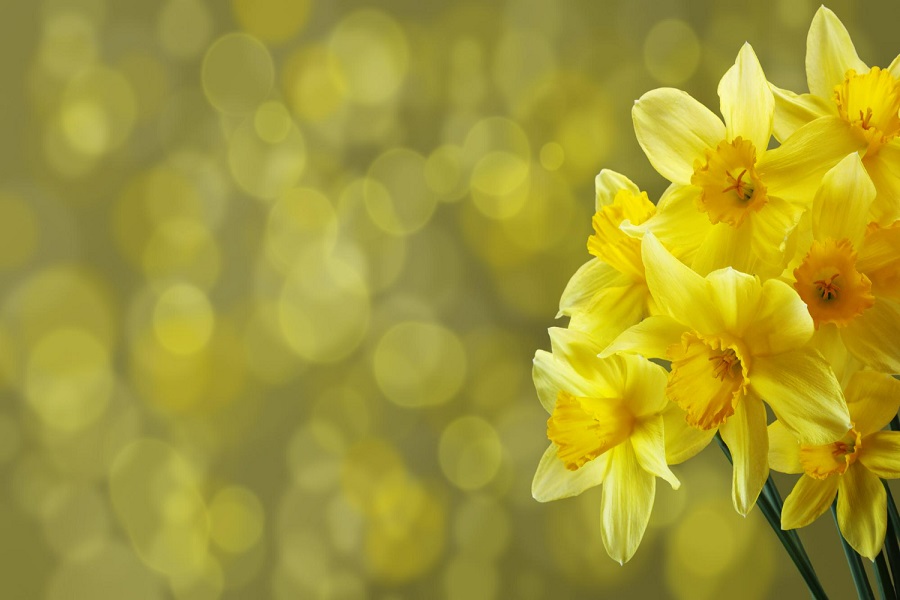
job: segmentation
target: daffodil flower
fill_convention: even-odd
[[[850,152],[859,152],[877,191],[877,197],[871,208],[873,219],[885,225],[900,218],[900,106],[900,55],[885,69],[867,66],[859,57],[848,32],[836,15],[824,6],[819,8],[812,22],[807,39],[806,72],[810,94],[797,94],[771,85],[776,100],[775,137],[785,142],[785,146],[775,151],[774,162],[778,164],[794,164],[797,168],[793,186],[813,185],[817,176],[829,169]]]
[[[886,493],[879,478],[891,479],[900,478],[900,432],[882,430],[900,409],[900,382],[888,375],[871,371],[859,371],[852,376],[846,388],[846,398],[852,425],[841,439],[825,445],[801,444],[780,421],[774,421],[768,428],[770,442],[769,459],[772,468],[783,473],[803,474],[785,501],[782,514],[782,528],[789,529],[805,527],[827,510],[837,495],[837,516],[841,532],[853,548],[860,554],[873,561],[883,545],[886,531]]]
[[[828,444],[844,435],[851,426],[839,383],[823,355],[807,344],[813,335],[813,320],[795,291],[787,284],[774,278],[762,284],[758,278],[727,267],[702,277],[672,256],[650,232],[642,240],[642,254],[648,287],[661,314],[650,317],[622,333],[600,356],[610,356],[617,352],[638,353],[646,357],[671,360],[666,395],[685,411],[687,423],[706,432],[709,440],[717,429],[730,449],[734,463],[732,494],[736,510],[745,515],[751,510],[768,475],[765,400],[788,429],[806,444]]]
[[[692,268],[703,275],[726,266],[765,277],[775,276],[782,271],[786,239],[797,224],[809,198],[801,196],[787,198],[772,176],[777,168],[793,170],[792,164],[774,168],[767,161],[767,150],[773,127],[774,99],[758,60],[750,45],[744,44],[734,64],[721,79],[718,88],[724,122],[708,109],[683,91],[667,88],[652,90],[639,99],[632,110],[637,139],[655,169],[681,189],[648,227],[667,245],[671,245],[670,234],[684,236],[687,231],[698,239],[698,247],[692,261]],[[779,177],[778,182],[790,181],[790,177]]]
[[[665,419],[664,414],[668,406],[665,396],[665,371],[659,366],[636,356],[596,357],[601,347],[585,333],[568,329],[551,328],[550,332],[552,353],[538,350],[534,359],[533,377],[540,400],[550,416],[546,432],[551,443],[541,459],[533,481],[533,497],[542,502],[573,496],[602,483],[601,509],[603,542],[609,555],[621,563],[628,561],[637,549],[647,525],[655,496],[656,477],[662,477],[676,489],[681,485],[667,465],[667,452],[681,461],[691,457],[703,447],[696,435],[674,419]],[[674,430],[685,430],[672,434],[672,443],[668,446],[664,422],[671,422]]]
[[[807,307],[817,330],[815,344],[824,350],[827,344],[842,343],[853,356],[867,366],[891,373],[900,373],[900,255],[896,250],[900,245],[900,227],[884,228],[867,225],[869,209],[875,199],[876,191],[857,153],[851,153],[826,174],[816,195],[811,213],[812,223],[812,242],[798,255],[803,258],[793,271],[794,287]]]

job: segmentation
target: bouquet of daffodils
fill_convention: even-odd
[[[796,93],[770,85],[752,48],[745,44],[718,85],[721,118],[681,90],[653,89],[634,103],[633,118],[636,137],[654,168],[672,183],[655,205],[628,177],[605,169],[596,177],[596,211],[587,247],[593,257],[574,274],[561,297],[559,314],[569,317],[568,328],[550,328],[551,351],[535,353],[533,377],[539,398],[549,415],[547,433],[550,443],[536,470],[533,497],[542,502],[575,495],[592,486],[602,485],[603,542],[610,557],[624,564],[640,545],[653,505],[657,476],[677,488],[680,482],[669,467],[689,459],[715,439],[733,463],[732,496],[735,509],[744,516],[758,503],[817,599],[826,597],[795,530],[834,510],[860,597],[871,596],[860,556],[874,561],[878,589],[893,598],[892,577],[900,577],[899,518],[884,479],[900,478],[900,382],[892,376],[900,372],[900,56],[888,68],[868,67],[858,56],[847,32],[834,13],[823,7],[816,13],[808,35],[806,65],[809,93]],[[783,502],[769,476],[770,469],[800,476]],[[768,423],[766,404],[776,418]]]

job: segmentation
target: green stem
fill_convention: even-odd
[[[810,592],[815,600],[827,600],[827,595],[819,581],[796,531],[786,531],[781,528],[781,499],[773,480],[769,477],[759,498],[757,504],[770,526],[789,555],[803,578]],[[718,432],[715,437],[722,451],[730,463],[734,464],[730,451]]]
[[[881,600],[895,600],[896,596],[891,580],[884,554],[882,550],[876,557],[874,564],[874,569],[876,576],[876,582]]]
[[[898,586],[898,578],[900,578],[900,544],[898,544],[898,535],[900,535],[900,514],[899,514],[887,481],[882,480],[886,492],[888,520],[885,542],[885,549],[890,567],[895,586],[895,597],[900,599],[900,586]]]
[[[895,415],[889,424],[889,429],[893,431],[900,431],[900,416],[896,415]]]
[[[857,592],[859,600],[874,600],[873,592],[871,588],[860,556],[848,543],[841,532],[838,521],[835,502],[831,505],[831,510],[835,523],[845,554]]]

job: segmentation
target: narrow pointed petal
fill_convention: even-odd
[[[889,225],[900,218],[900,203],[896,202],[900,194],[900,141],[895,140],[882,147],[880,151],[873,156],[867,156],[864,161],[868,173],[877,191],[877,195],[871,207],[871,219],[885,226]]]
[[[900,55],[898,55],[893,60],[888,68],[889,71],[894,78],[900,79]]]
[[[616,447],[611,453],[609,469],[605,478],[602,491],[601,506],[602,540],[609,556],[623,564],[633,556],[642,539],[648,523],[655,497],[656,477],[641,468],[631,444],[626,443]]]
[[[691,268],[703,277],[713,271],[728,267],[739,266],[741,271],[755,273],[760,259],[752,253],[752,227],[747,223],[737,229],[725,222],[721,222],[710,226],[708,233],[701,243],[693,258]]]
[[[876,189],[869,176],[858,153],[852,152],[825,174],[813,204],[813,232],[816,240],[823,240],[829,238],[836,240],[849,239],[855,249],[860,248],[869,220],[869,211],[876,195]]]
[[[810,94],[797,94],[793,92],[770,84],[775,101],[775,116],[773,132],[778,142],[783,142],[798,129],[807,123],[819,117],[836,114],[835,104],[831,98],[826,99]]]
[[[669,468],[666,458],[666,451],[664,425],[662,416],[656,415],[645,419],[635,427],[630,439],[637,457],[638,462],[642,469],[665,480],[675,489],[680,488],[680,481]]]
[[[701,333],[710,333],[718,331],[721,325],[718,316],[718,310],[712,300],[708,282],[702,277],[671,255],[656,238],[653,234],[649,233],[642,239],[642,252],[648,286],[657,305],[663,313]]]
[[[714,428],[705,430],[694,427],[688,424],[685,419],[685,411],[672,402],[670,402],[663,413],[665,432],[666,460],[669,465],[679,464],[695,456],[711,442],[717,430]]]
[[[745,330],[754,321],[762,291],[758,278],[735,270],[729,267],[710,273],[707,277],[713,303],[719,307],[723,328],[726,332],[741,338]]]
[[[600,357],[606,357],[620,352],[639,354],[647,358],[666,358],[669,346],[679,342],[683,333],[687,330],[686,326],[666,315],[659,315],[649,317],[625,331],[615,339],[600,353]]]
[[[735,405],[735,413],[719,428],[722,437],[731,452],[733,461],[733,478],[732,495],[735,508],[739,513],[746,516],[755,504],[758,496],[768,476],[768,438],[766,424],[766,413],[764,405],[751,394],[746,396]]]
[[[790,202],[803,205],[813,198],[824,174],[850,153],[865,147],[851,130],[849,125],[837,116],[827,116],[815,120],[800,128],[779,147],[764,154],[758,164],[758,170],[768,189],[769,195],[781,198]]]
[[[900,303],[883,297],[876,297],[876,303],[860,315],[842,331],[842,338],[848,350],[866,365],[874,369],[890,373],[900,373]]]
[[[696,203],[700,193],[700,188],[693,186],[684,186],[672,185],[660,200],[656,214],[635,229],[640,231],[641,237],[645,231],[650,231],[678,258],[688,262],[713,226],[706,214],[698,209]]]
[[[647,305],[650,294],[645,282],[641,281],[621,286],[609,287],[597,293],[587,307],[572,314],[569,323],[569,329],[583,331],[589,334],[602,347],[607,345],[626,329],[640,322],[647,311]]]
[[[603,363],[614,362],[620,365],[619,369],[623,376],[618,388],[623,397],[627,398],[630,412],[638,419],[647,418],[653,415],[658,415],[664,410],[668,403],[665,393],[667,378],[667,372],[663,367],[642,357],[623,354],[603,359],[597,359]]]
[[[852,377],[846,388],[846,398],[851,417],[856,430],[863,436],[879,431],[885,427],[900,409],[900,381],[890,375],[873,371],[858,371]]]
[[[718,88],[721,104],[721,112],[724,118],[728,139],[732,140],[737,136],[752,142],[759,152],[763,152],[767,147],[772,133],[774,112],[774,99],[762,68],[755,53],[749,44],[745,43],[739,52],[735,63],[721,79]]]
[[[532,373],[534,385],[541,403],[545,410],[549,413],[553,412],[559,392],[562,390],[578,396],[590,396],[591,386],[568,364],[552,354],[539,349],[534,356]]]
[[[595,295],[602,290],[610,287],[626,284],[628,280],[620,273],[598,258],[594,258],[582,265],[570,279],[560,299],[559,310],[557,317],[564,316],[570,316],[576,312],[586,309]]]
[[[552,442],[541,458],[532,483],[532,492],[534,499],[540,502],[545,502],[578,495],[587,489],[601,484],[607,467],[609,452],[596,458],[574,471],[567,470],[564,463],[557,455],[558,447]]]
[[[755,316],[751,326],[742,331],[742,337],[751,354],[758,357],[779,354],[800,348],[810,340],[814,331],[814,324],[806,306],[794,290],[790,286],[779,280],[768,280],[763,284]]]
[[[879,431],[865,437],[860,452],[859,461],[870,471],[879,477],[885,479],[895,479],[900,478],[900,431]]]
[[[596,355],[603,348],[591,336],[583,332],[566,328],[553,327],[548,329],[551,345],[552,353],[559,359],[572,367],[574,371],[589,380],[595,371],[597,363]]]
[[[847,70],[854,69],[859,73],[869,69],[859,58],[849,34],[837,16],[822,5],[814,16],[807,39],[806,68],[809,89],[812,94],[825,98],[830,98],[834,87],[843,81]]]
[[[797,437],[801,444],[812,445],[823,445],[831,443],[844,436],[851,427],[848,411],[840,386],[829,365],[819,353],[808,347],[775,355],[755,358],[750,371],[751,388],[769,404],[778,419]]]
[[[809,525],[830,507],[837,493],[840,476],[833,475],[823,480],[815,479],[803,474],[785,500],[783,508],[781,525],[784,530],[796,529]]]
[[[595,211],[599,211],[606,206],[612,204],[619,191],[623,190],[627,190],[636,196],[641,194],[640,188],[627,177],[615,171],[604,169],[595,177]]]
[[[795,474],[802,473],[803,469],[800,459],[800,445],[796,438],[781,422],[776,420],[768,426],[769,446],[769,462],[771,469],[782,473]]]
[[[852,464],[840,479],[837,509],[838,522],[842,533],[852,547],[860,554],[874,561],[884,542],[887,521],[886,508],[886,493],[880,479],[860,464]]]
[[[725,126],[715,114],[685,92],[670,88],[660,88],[646,93],[635,103],[632,114],[636,136],[638,141],[651,163],[658,172],[672,182],[689,185],[695,160],[704,160],[707,148],[713,148],[725,138]]]

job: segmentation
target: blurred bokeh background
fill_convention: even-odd
[[[606,557],[600,540],[598,490],[545,506],[531,500],[530,479],[545,445],[545,416],[533,391],[530,372],[534,349],[547,347],[558,298],[569,276],[586,260],[595,174],[603,167],[625,172],[655,197],[665,188],[633,140],[629,107],[644,91],[664,85],[681,87],[715,109],[715,86],[745,40],[752,42],[772,82],[803,91],[805,35],[817,2],[643,0],[478,2],[291,0],[39,0],[4,3],[0,32],[0,597],[63,600],[290,598],[357,599],[730,598],[803,597],[802,582],[757,511],[744,520],[731,509],[729,468],[715,447],[677,470],[685,485],[676,493],[660,485],[653,520],[637,557],[623,568]],[[898,50],[896,1],[829,4],[847,24],[865,61],[886,66]],[[825,517],[804,536],[828,589],[841,598],[852,589],[832,525]]]

